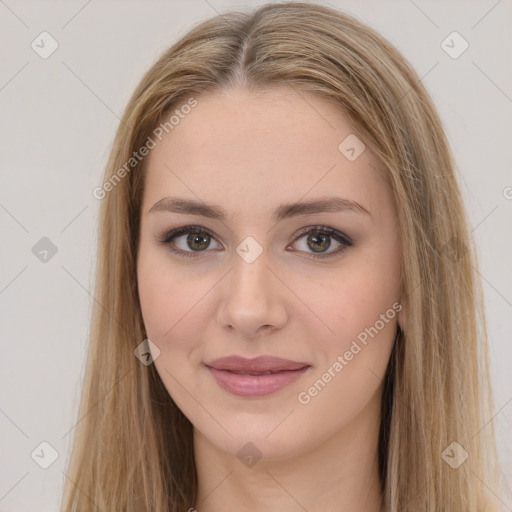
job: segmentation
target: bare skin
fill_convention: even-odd
[[[323,98],[281,86],[255,94],[238,88],[196,97],[198,104],[148,155],[137,267],[140,299],[147,335],[161,352],[154,363],[167,390],[194,427],[195,458],[199,482],[198,500],[189,506],[203,512],[232,510],[377,512],[382,509],[377,455],[382,383],[400,315],[393,305],[399,302],[400,256],[396,216],[390,190],[377,170],[380,166],[368,147],[353,162],[337,147],[353,131],[340,110]],[[228,355],[251,357],[270,355],[307,363],[310,367],[298,380],[264,397],[239,397],[221,388],[204,363]],[[333,196],[352,202],[352,208],[293,216],[277,221],[271,215],[283,203],[307,202]],[[150,208],[163,199],[176,197],[212,204],[226,211],[223,221],[191,213],[178,213]],[[180,234],[167,245],[159,243],[172,229],[192,225],[206,229],[202,245],[189,243],[195,237]],[[235,250],[250,236],[263,251],[250,264]],[[317,238],[299,230],[316,226],[330,227],[349,237],[351,245],[328,234]],[[378,332],[361,344],[362,332],[373,326]],[[236,456],[244,446],[252,461]],[[171,252],[171,247],[193,255],[189,257]]]

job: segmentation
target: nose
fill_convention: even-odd
[[[288,314],[286,308],[286,290],[281,281],[276,277],[275,272],[270,266],[264,251],[256,260],[249,263],[237,254],[235,255],[232,268],[223,283],[221,302],[218,311],[219,324],[228,330],[237,332],[243,338],[252,339],[282,328],[286,323]]]

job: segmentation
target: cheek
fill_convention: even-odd
[[[336,348],[354,338],[372,326],[379,320],[381,315],[385,315],[385,329],[379,324],[383,331],[388,331],[387,326],[396,322],[396,312],[393,308],[386,316],[386,312],[399,300],[399,269],[397,265],[385,266],[378,265],[373,261],[369,261],[343,267],[326,282],[315,302],[315,310],[320,312],[320,317],[330,329],[332,335],[324,337]]]
[[[323,353],[314,376],[308,384],[313,387],[311,394],[305,389],[304,401],[314,401],[319,414],[322,409],[337,404],[334,408],[336,417],[346,420],[368,401],[379,387],[386,370],[395,337],[399,306],[400,275],[399,254],[388,249],[388,252],[381,250],[368,251],[355,257],[339,268],[338,272],[325,284],[322,299],[316,306],[322,314],[322,319],[336,335],[321,336],[317,339]]]
[[[138,267],[138,287],[140,303],[145,326],[148,337],[156,342],[172,325],[170,321],[170,312],[175,310],[176,305],[175,294],[171,293],[167,293],[167,284],[163,275],[155,267],[145,263],[143,258]]]
[[[379,271],[371,265],[358,270],[353,266],[349,275],[339,275],[326,295],[332,300],[325,300],[323,310],[325,321],[335,332],[336,336],[319,336],[317,339],[319,351],[323,353],[318,362],[315,373],[304,385],[297,399],[314,424],[325,422],[329,425],[329,429],[335,430],[351,421],[375,395],[385,374],[392,348],[396,330],[398,311],[400,307],[397,302],[399,289],[398,283],[387,274]]]
[[[199,299],[204,292],[197,281],[172,268],[164,256],[149,249],[143,249],[140,253],[137,268],[138,290],[142,314],[147,334],[150,339],[159,345],[168,344],[169,339],[179,341],[180,333],[189,323],[189,319],[200,308]]]
[[[191,375],[192,368],[200,347],[201,331],[204,327],[200,323],[201,318],[209,318],[200,299],[205,293],[204,283],[199,283],[190,277],[183,277],[183,272],[175,271],[160,255],[148,250],[146,255],[142,250],[137,268],[139,294],[141,309],[147,336],[160,349],[160,354],[155,360],[154,364],[168,392],[180,407],[186,407],[188,402],[187,395],[183,390],[183,383],[192,393],[194,390],[194,381]],[[182,364],[188,360],[191,364]]]
[[[202,370],[205,336],[212,328],[211,322],[214,315],[209,293],[219,279],[214,273],[198,275],[193,265],[176,268],[164,252],[145,247],[140,251],[137,270],[140,304],[147,336],[159,349],[160,353],[154,363],[164,385],[172,398],[182,410],[189,411],[193,404],[189,393],[199,396],[203,393],[197,378],[197,372]]]

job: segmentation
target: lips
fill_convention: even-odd
[[[269,356],[261,356],[253,359],[249,359],[237,356],[223,357],[225,358],[216,359],[205,365],[220,370],[224,370],[242,374],[263,374],[276,373],[282,371],[291,371],[301,369],[310,365],[306,363],[293,361],[281,358]]]
[[[298,379],[310,368],[310,364],[268,356],[263,356],[252,359],[248,359],[236,356],[231,356],[210,361],[206,366],[220,387],[232,394],[243,397],[258,397],[274,393]]]

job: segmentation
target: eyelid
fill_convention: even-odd
[[[207,234],[212,237],[216,239],[216,235],[208,229],[198,225],[186,225],[179,227],[175,228],[165,231],[161,237],[157,237],[158,241],[164,244],[175,238],[184,234],[194,233],[194,232]]]
[[[166,230],[161,236],[155,236],[157,243],[166,246],[172,253],[187,257],[200,257],[201,253],[206,253],[209,251],[184,251],[180,249],[175,249],[171,247],[171,243],[175,238],[192,233],[206,234],[219,243],[215,234],[214,234],[208,229],[198,225],[186,225],[180,227],[174,228],[170,230]]]
[[[305,254],[307,258],[318,260],[325,258],[333,257],[337,255],[347,248],[353,245],[353,240],[346,234],[334,228],[323,225],[310,225],[302,228],[294,234],[294,238],[292,244],[301,238],[308,234],[322,233],[331,237],[341,244],[339,248],[333,251],[322,253],[299,251],[295,251]],[[206,249],[201,251],[184,251],[180,249],[173,249],[170,244],[174,239],[187,234],[195,233],[208,235],[218,243],[222,245],[217,239],[216,235],[208,229],[198,225],[186,225],[165,231],[162,235],[156,237],[157,243],[168,246],[169,250],[173,253],[187,257],[200,257],[200,254],[210,252]]]
[[[328,226],[322,225],[312,225],[301,228],[295,235],[294,241],[306,234],[317,232],[319,232],[330,235],[336,237],[341,238],[346,245],[353,245],[353,240],[349,236],[342,232],[334,228]]]

